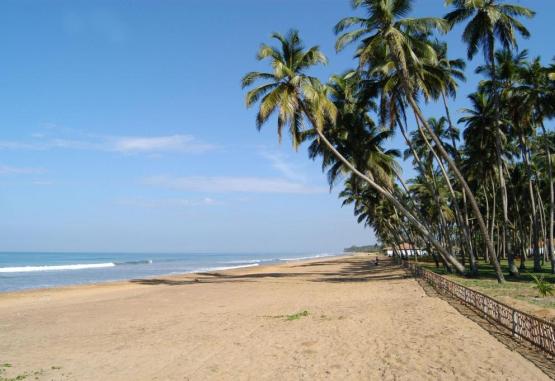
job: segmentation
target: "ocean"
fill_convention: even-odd
[[[0,257],[0,292],[83,284],[151,277],[155,276],[229,269],[255,266],[336,255],[340,253],[316,253],[293,254],[266,253],[262,254],[220,253],[112,253],[29,252],[1,252]]]

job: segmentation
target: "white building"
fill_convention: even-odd
[[[406,243],[402,243],[397,247],[396,248],[397,254],[404,256],[408,256],[411,257],[416,255],[417,256],[427,256],[428,254],[426,250],[414,248],[412,244]],[[392,257],[394,253],[394,251],[392,247],[386,247],[382,250],[384,250],[386,255]]]

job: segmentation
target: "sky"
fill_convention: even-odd
[[[280,145],[273,122],[257,132],[254,121],[255,110],[245,108],[240,79],[246,72],[267,68],[254,58],[261,42],[269,42],[270,33],[296,27],[308,46],[319,44],[331,62],[311,72],[322,80],[355,66],[350,48],[338,54],[334,51],[333,25],[341,18],[355,13],[347,0],[125,1],[46,1],[10,0],[0,4],[0,45],[2,49],[0,85],[0,251],[251,252],[333,252],[354,244],[375,243],[373,232],[357,224],[350,207],[342,207],[335,188],[331,193],[319,163],[309,160],[304,146],[295,151],[286,137]],[[552,57],[554,1],[548,0],[512,0],[539,12],[533,20],[525,22],[533,36],[519,45],[547,61]],[[479,79],[472,71],[482,60],[478,56],[467,67],[468,82],[461,85],[459,97],[451,103],[455,119]],[[414,16],[440,16],[447,12],[442,0],[419,0],[415,2]],[[456,28],[445,37],[452,57],[465,57],[465,46],[460,42],[461,28]],[[425,106],[426,116],[441,116],[442,108],[434,104]],[[401,145],[400,137],[395,137],[390,146]],[[411,176],[411,169],[405,164],[405,176]]]

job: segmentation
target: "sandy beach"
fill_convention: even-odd
[[[547,376],[519,354],[508,349],[476,324],[463,316],[442,299],[427,296],[415,280],[407,277],[403,270],[382,260],[379,266],[372,265],[373,256],[360,255],[289,263],[281,265],[96,285],[0,294],[0,363],[12,365],[5,368],[4,376],[28,375],[29,379],[50,380],[435,380],[548,380]]]

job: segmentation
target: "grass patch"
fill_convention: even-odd
[[[13,377],[6,376],[6,369],[12,367],[12,365],[8,363],[6,363],[0,365],[0,381],[19,381],[24,380],[30,375],[27,373],[25,373],[17,375]]]
[[[454,274],[449,274],[441,267],[436,269],[434,261],[422,260],[419,259],[418,264],[438,274],[445,275],[448,279],[497,299],[501,297],[503,301],[525,311],[533,314],[536,307],[555,310],[555,296],[542,296],[537,288],[537,284],[533,278],[543,279],[543,281],[548,287],[555,284],[555,274],[550,274],[550,263],[546,261],[542,267],[542,272],[533,272],[533,264],[531,260],[527,260],[526,269],[520,271],[519,276],[508,276],[508,260],[501,260],[500,264],[506,278],[506,282],[502,284],[498,283],[495,277],[495,273],[492,265],[481,260],[478,264],[479,275],[475,277],[465,277]],[[533,305],[529,310],[523,309],[523,303]],[[521,264],[518,259],[516,262],[517,267]],[[548,318],[548,320],[555,321],[555,318]]]
[[[309,311],[305,310],[302,311],[294,314],[288,315],[284,315],[264,316],[268,318],[273,318],[284,319],[288,321],[299,320],[300,318],[309,316]]]
[[[286,317],[286,320],[290,321],[294,320],[298,320],[303,317],[307,317],[309,314],[310,313],[306,310],[291,315],[287,315]]]
[[[30,377],[34,376],[35,379],[44,374],[45,370],[43,369],[31,372],[26,372],[13,376],[6,376],[6,372],[8,368],[12,368],[12,364],[8,363],[0,364],[0,381],[22,381],[27,379]],[[54,370],[58,370],[63,367],[57,366],[52,366],[51,369]]]

